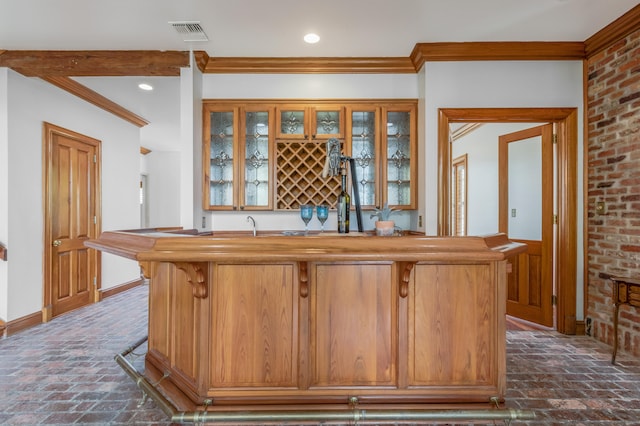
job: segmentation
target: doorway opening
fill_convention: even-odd
[[[454,235],[455,230],[452,211],[453,167],[451,141],[451,128],[453,124],[488,123],[552,123],[556,130],[555,140],[557,155],[555,198],[557,213],[557,238],[553,248],[556,254],[554,258],[554,277],[556,284],[556,304],[557,320],[555,326],[558,331],[565,334],[576,334],[576,302],[577,250],[576,243],[577,231],[576,226],[577,200],[577,110],[573,108],[468,108],[450,109],[439,109],[438,144],[439,184],[438,205],[438,233],[443,236]]]

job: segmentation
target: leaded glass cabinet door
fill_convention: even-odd
[[[313,107],[310,116],[312,117],[311,130],[311,139],[344,138],[344,108],[340,106],[335,106],[327,105],[325,106],[317,106]]]
[[[308,107],[305,105],[282,105],[277,108],[276,114],[277,118],[276,128],[277,126],[277,135],[278,139],[307,139],[309,136],[309,124]]]
[[[272,187],[270,182],[273,152],[273,145],[270,141],[273,128],[273,108],[262,108],[254,110],[246,109],[243,115],[243,167],[242,166],[243,179],[241,199],[243,199],[240,209],[271,209]]]
[[[204,199],[205,209],[234,209],[235,157],[235,151],[237,132],[235,108],[224,110],[209,110],[208,115],[209,142],[206,151],[208,162],[205,166],[209,174],[205,176],[205,195]]]
[[[405,108],[383,108],[383,114],[385,126],[385,134],[383,142],[383,163],[384,183],[383,188],[385,192],[383,201],[392,206],[410,209],[415,209],[417,204],[416,199],[417,192],[415,183],[416,179],[417,146],[415,142],[417,130],[416,119],[416,109],[413,105]]]
[[[356,177],[361,205],[365,208],[379,207],[380,192],[379,191],[379,162],[378,153],[380,152],[379,145],[379,108],[354,107],[348,109],[348,119],[347,126],[349,133],[351,156],[355,161],[356,171]]]

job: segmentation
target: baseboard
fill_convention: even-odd
[[[105,290],[100,289],[100,300],[104,299],[104,298],[113,296],[117,294],[121,293],[141,285],[146,281],[142,278],[140,278]]]
[[[586,330],[585,321],[583,320],[581,321],[576,321],[576,335],[586,335]]]
[[[34,326],[41,324],[43,321],[43,312],[37,312],[5,323],[4,321],[0,320],[0,337],[7,337]],[[143,284],[145,280],[141,278],[111,288],[100,292],[100,300],[106,297],[109,297],[120,293]]]
[[[38,325],[42,323],[42,312],[37,312],[32,314],[10,321],[6,323],[5,336],[9,336],[17,333],[28,328]]]

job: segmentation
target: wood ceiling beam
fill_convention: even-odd
[[[12,51],[8,50],[0,54],[0,67],[8,67],[28,77],[59,76],[180,76],[180,68],[190,66],[189,52],[177,51],[52,51],[18,50]]]
[[[43,76],[42,79],[76,96],[113,114],[139,127],[145,127],[149,122],[143,118],[135,114],[96,92],[68,77],[56,76]]]

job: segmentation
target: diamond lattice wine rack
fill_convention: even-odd
[[[317,205],[325,203],[334,209],[336,204],[338,194],[340,190],[340,176],[321,178],[326,154],[324,141],[277,141],[277,161],[276,178],[277,182],[276,203],[276,209],[281,210],[298,209],[300,204],[312,204]]]

